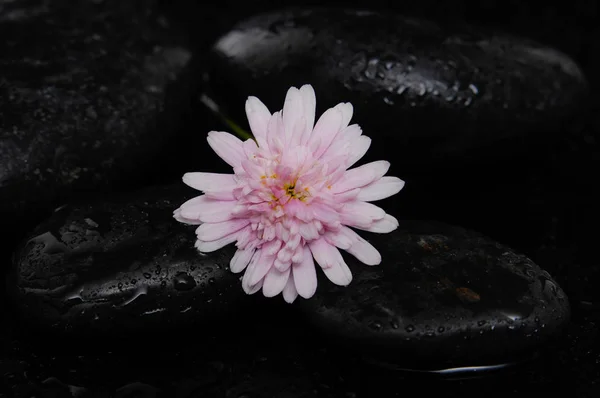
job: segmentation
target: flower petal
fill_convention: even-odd
[[[183,182],[190,187],[200,191],[217,191],[232,190],[236,188],[237,184],[233,174],[226,174],[202,172],[190,172],[184,174],[182,178]]]
[[[181,205],[181,216],[187,219],[199,220],[205,223],[215,223],[229,220],[229,219],[233,218],[232,211],[238,203],[235,201],[228,201],[216,200],[208,198],[204,195],[188,200],[188,201]]]
[[[173,217],[179,222],[190,225],[198,225],[202,224],[202,222],[198,220],[188,219],[182,216],[181,215],[181,208],[177,208],[173,213]]]
[[[350,143],[350,149],[348,155],[347,166],[348,168],[352,166],[364,156],[370,147],[372,140],[367,136],[361,136],[354,138]]]
[[[250,224],[250,220],[246,219],[235,219],[217,223],[205,223],[199,226],[196,230],[196,234],[198,239],[204,241],[213,241],[224,237],[230,234],[238,231],[246,226]]]
[[[265,276],[273,266],[275,256],[270,256],[265,252],[261,250],[261,255],[254,264],[253,268],[249,266],[244,276],[248,275],[248,285],[254,285],[264,278]]]
[[[254,270],[259,262],[261,257],[264,255],[260,249],[255,251],[247,267],[242,279],[242,287],[244,291],[248,294],[252,294],[259,289],[254,290],[257,284],[258,283],[250,284],[250,278],[254,272]],[[262,282],[261,285],[262,288]]]
[[[353,113],[353,107],[351,103],[340,103],[333,108],[336,109],[341,113],[342,117],[341,125],[340,126],[340,130],[344,129],[349,126],[348,125],[352,117]]]
[[[245,106],[246,113],[251,130],[257,142],[260,147],[266,147],[266,141],[267,129],[271,114],[266,106],[257,98],[251,95],[247,100]]]
[[[227,245],[236,241],[238,236],[241,231],[237,231],[233,233],[219,239],[211,241],[207,241],[197,240],[194,246],[201,252],[206,253],[215,251]]]
[[[328,243],[323,239],[319,239],[309,243],[309,246],[314,258],[321,267],[329,280],[335,284],[341,286],[347,286],[352,280],[352,274],[346,263],[344,261],[338,249]]]
[[[290,267],[284,271],[280,271],[275,268],[271,268],[265,277],[262,290],[265,297],[273,297],[281,293],[285,287],[288,281],[290,274]]]
[[[238,249],[234,255],[230,262],[230,268],[231,272],[236,273],[240,273],[246,268],[253,256],[255,251],[254,249],[248,250]]]
[[[350,229],[346,227],[342,227],[337,231],[327,231],[323,236],[327,242],[341,249],[346,250],[350,248],[354,242],[351,236],[350,236],[343,231]]]
[[[295,286],[293,273],[290,275],[286,285],[283,291],[283,297],[286,302],[290,304],[294,302],[298,295],[298,293]]]
[[[302,102],[303,106],[305,127],[303,135],[300,140],[300,144],[305,145],[308,141],[312,133],[315,121],[316,98],[314,90],[311,85],[303,85],[300,89],[300,94],[302,98]]]
[[[393,231],[398,228],[399,224],[397,219],[387,213],[384,218],[373,222],[370,226],[366,227],[362,227],[357,225],[354,227],[367,231],[377,233],[388,233]]]
[[[303,249],[304,253],[301,262],[293,265],[292,268],[292,272],[294,276],[294,281],[296,289],[299,295],[304,298],[307,299],[311,297],[315,294],[317,286],[317,276],[312,254],[308,246],[306,244]]]
[[[318,144],[314,150],[314,158],[319,159],[329,147],[337,134],[340,130],[343,118],[343,116],[340,111],[334,108],[330,108],[319,119],[316,124],[309,140],[309,145],[316,143],[318,139]]]
[[[332,192],[339,193],[347,191],[356,188],[361,188],[384,176],[389,169],[390,163],[386,161],[375,161],[347,171],[332,187]]]
[[[281,112],[275,112],[271,117],[268,124],[266,140],[268,145],[268,149],[271,154],[278,154],[282,152],[283,146],[282,136],[283,130],[283,121],[282,117]]]
[[[236,137],[229,133],[223,132],[212,131],[208,133],[207,140],[209,144],[216,154],[231,166],[235,168],[241,166],[241,161],[245,158],[242,146],[242,141]]]
[[[356,199],[363,201],[374,201],[384,199],[394,195],[400,191],[406,183],[397,177],[385,176],[362,188]]]
[[[299,90],[292,86],[287,92],[282,113],[284,130],[284,134],[286,138],[285,143],[287,146],[293,141],[292,136],[295,132],[297,124],[304,117],[303,100]],[[303,127],[298,133],[302,134],[304,130]],[[300,142],[300,137],[298,137],[297,142]],[[302,121],[303,126],[306,124]]]
[[[386,214],[384,210],[368,202],[353,201],[351,202],[346,202],[343,206],[340,212],[340,219],[341,223],[350,226],[354,226],[366,228],[370,226],[373,221],[379,220],[384,218]]]
[[[347,227],[342,227],[340,233],[345,235],[351,243],[349,247],[344,249],[350,254],[351,254],[364,264],[369,265],[377,265],[381,263],[381,255],[375,247],[351,229]]]

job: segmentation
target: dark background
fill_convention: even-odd
[[[408,15],[430,19],[442,24],[468,24],[528,37],[557,48],[569,55],[582,67],[589,81],[590,95],[582,110],[581,126],[574,135],[564,137],[555,147],[561,165],[553,179],[562,187],[551,195],[558,195],[540,203],[555,220],[542,241],[531,247],[522,241],[522,249],[551,272],[569,295],[573,309],[572,324],[564,338],[549,347],[538,360],[523,365],[506,374],[471,380],[442,380],[432,377],[409,375],[374,368],[353,368],[353,363],[346,363],[347,379],[364,377],[366,387],[346,389],[348,383],[338,380],[330,381],[330,396],[348,397],[365,396],[392,396],[433,395],[456,396],[468,394],[527,396],[552,391],[573,396],[594,396],[599,392],[600,356],[597,325],[600,320],[600,297],[597,287],[600,282],[600,267],[598,256],[599,195],[597,191],[600,156],[598,147],[600,123],[599,77],[600,57],[600,24],[597,1],[560,1],[555,4],[515,1],[460,1],[456,0],[436,1],[431,0],[387,2],[377,0],[333,2],[252,1],[242,2],[229,0],[205,2],[159,0],[160,5],[180,26],[199,56],[209,49],[214,40],[240,20],[255,13],[295,5],[338,6],[388,10]],[[132,363],[131,367],[114,358],[97,356],[77,363],[76,371],[98,372],[103,367],[119,367],[123,380],[128,380],[134,386],[114,395],[93,395],[89,391],[78,395],[32,389],[31,396],[115,396],[124,397],[183,396],[190,381],[177,373],[185,374],[192,368],[209,376],[215,371],[213,363],[201,366],[196,364],[197,355],[173,338],[166,338],[151,348],[153,361],[165,361],[176,366],[158,371],[147,370],[156,379],[173,387],[159,393],[150,388],[135,387],[135,383],[146,370]],[[215,387],[198,387],[196,396],[222,396],[242,398],[255,396],[243,391],[222,393]],[[297,358],[290,358],[289,363],[298,358],[307,361],[323,361],[323,357],[297,349]],[[101,373],[84,376],[101,386],[103,378]],[[0,376],[14,372],[17,361],[0,370]],[[328,360],[315,367],[321,371],[328,366],[340,366]],[[268,383],[273,373],[266,372],[256,383]],[[272,382],[286,389],[284,378]],[[60,368],[60,359],[48,362]],[[301,375],[291,381],[302,384]],[[68,370],[59,370],[57,374],[68,374]],[[145,362],[149,370],[152,362]],[[36,361],[33,354],[28,360]]]

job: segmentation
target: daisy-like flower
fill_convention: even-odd
[[[242,286],[247,295],[262,290],[265,296],[272,297],[282,293],[285,300],[291,304],[299,295],[304,298],[313,297],[317,287],[316,262],[331,282],[342,287],[351,283],[352,275],[339,250],[345,250],[366,265],[378,265],[381,261],[381,253],[349,227],[377,233],[388,233],[398,228],[398,221],[382,209],[370,203],[398,193],[405,183],[397,177],[385,176],[391,164],[386,161],[377,161],[347,170],[367,153],[371,141],[356,124],[349,125],[353,112],[352,104],[341,103],[325,112],[314,125],[316,98],[312,86],[305,85],[299,89],[292,87],[287,93],[282,111],[272,114],[257,97],[249,97],[246,103],[246,112],[254,138],[243,142],[227,132],[209,132],[207,140],[213,150],[233,168],[233,175],[201,172],[185,173],[182,182],[204,193],[186,202],[173,213],[179,222],[198,225],[196,248],[201,252],[212,252],[236,241],[237,250],[230,263],[231,272],[238,273],[244,272]]]

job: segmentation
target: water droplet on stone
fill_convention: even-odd
[[[480,327],[486,324],[488,322],[484,320],[480,320],[479,322],[478,320],[478,326],[480,326]]]
[[[214,284],[216,282],[215,278],[209,278],[208,282],[211,284]]]
[[[386,104],[391,105],[395,104],[394,103],[389,97],[384,97],[383,100]]]
[[[382,328],[382,324],[378,321],[374,321],[369,324],[369,326],[370,328],[376,331],[380,331]]]
[[[415,329],[416,328],[412,325],[407,325],[409,326],[406,326],[405,330],[409,333],[413,332]]]
[[[41,243],[45,246],[43,247],[42,252],[50,255],[64,253],[69,251],[68,247],[63,243],[58,240],[51,232],[46,232],[35,237],[31,239],[28,243],[32,242],[35,243]]]
[[[187,273],[181,272],[177,274],[173,280],[174,285],[175,289],[182,291],[192,290],[196,285],[196,283],[193,277]]]
[[[143,273],[143,276],[147,279],[151,278],[151,274],[146,272],[147,273]]]
[[[147,294],[149,288],[145,285],[141,285],[134,293],[131,297],[121,304],[119,305],[122,306],[126,306],[133,302],[140,297]]]
[[[437,333],[442,333],[446,330],[445,329],[443,326],[439,326],[441,327],[438,327],[437,331],[439,332]]]
[[[399,324],[396,320],[392,320],[390,323],[390,324],[393,329],[397,329],[399,328]]]

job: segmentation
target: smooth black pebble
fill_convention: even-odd
[[[204,331],[217,330],[219,324],[235,318],[236,304],[241,298],[250,303],[241,287],[239,277],[227,269],[235,248],[231,245],[214,253],[200,254],[194,247],[195,227],[182,224],[172,218],[173,210],[186,200],[196,195],[195,191],[179,185],[160,187],[116,197],[99,198],[96,203],[67,205],[36,229],[32,236],[24,242],[14,257],[14,272],[8,280],[8,290],[21,318],[40,327],[61,333],[76,332],[81,336],[99,332],[106,336],[124,336],[131,332],[144,332],[199,327]]]
[[[322,278],[315,296],[309,300],[299,300],[300,307],[309,320],[343,347],[358,351],[373,360],[399,368],[435,370],[459,367],[492,366],[515,362],[534,352],[550,339],[560,336],[570,317],[570,309],[567,297],[550,275],[525,256],[472,231],[436,222],[403,221],[398,230],[386,235],[369,235],[370,240],[381,253],[383,260],[380,265],[368,267],[346,256],[355,278],[347,288],[337,287]]]
[[[561,132],[578,110],[587,91],[587,82],[582,72],[572,59],[557,50],[526,39],[464,26],[441,26],[433,22],[386,13],[335,9],[307,8],[280,11],[259,15],[242,21],[215,43],[211,56],[214,93],[242,122],[245,118],[243,104],[248,95],[258,96],[273,112],[282,109],[284,96],[289,87],[312,83],[317,95],[318,113],[340,102],[351,102],[354,106],[353,122],[360,124],[366,134],[374,139],[370,152],[395,161],[394,166],[420,166],[429,170],[436,165],[488,161],[490,156],[501,159],[526,149],[525,142],[549,142],[553,134]]]
[[[340,102],[351,102],[354,108],[352,123],[358,123],[373,142],[363,161],[391,160],[390,174],[406,180],[406,187],[396,200],[386,200],[384,206],[402,218],[434,219],[475,229],[518,248],[527,248],[541,243],[551,227],[552,210],[561,204],[551,199],[557,197],[557,167],[554,160],[560,138],[577,134],[589,91],[587,80],[577,64],[560,51],[528,39],[466,25],[441,24],[389,13],[317,8],[303,8],[261,14],[242,21],[215,43],[210,59],[210,83],[214,97],[240,124],[245,121],[244,102],[247,96],[256,95],[274,112],[282,109],[284,96],[289,87],[312,83],[317,95],[317,115]]]
[[[13,236],[17,236],[40,221],[57,206],[77,194],[111,190],[122,185],[139,186],[176,163],[160,162],[165,146],[179,135],[181,116],[189,106],[197,79],[191,72],[194,57],[178,33],[160,13],[154,1],[94,1],[76,2],[61,0],[49,2],[17,0],[3,3],[0,12],[0,122],[0,214],[5,222],[15,225]],[[162,171],[154,168],[161,163]]]

